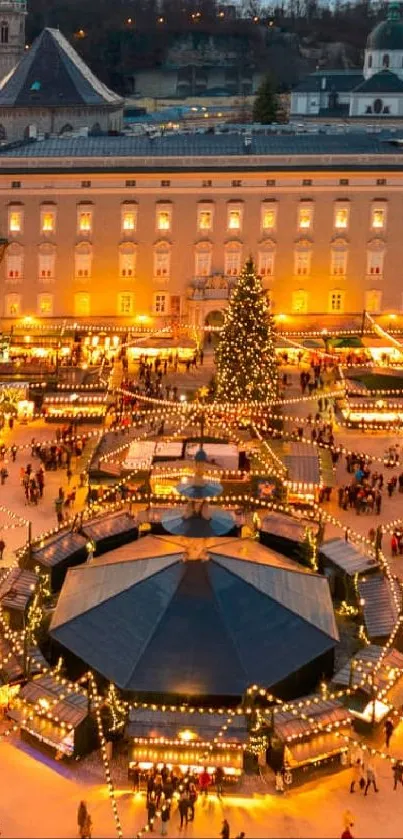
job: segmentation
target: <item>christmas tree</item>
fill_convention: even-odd
[[[238,281],[225,314],[224,323],[216,353],[217,381],[217,400],[223,402],[264,402],[273,400],[276,395],[276,387],[277,373],[274,346],[274,327],[267,297],[258,278],[252,257],[246,263]]]

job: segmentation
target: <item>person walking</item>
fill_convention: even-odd
[[[224,773],[222,767],[220,767],[220,766],[216,768],[215,775],[215,784],[217,795],[220,799],[221,798],[223,791]]]
[[[365,785],[365,781],[363,767],[361,760],[358,758],[353,766],[353,773],[352,780],[350,786],[350,793],[354,793],[356,784],[361,788],[359,789],[364,789]]]
[[[168,825],[170,818],[170,803],[167,801],[162,804],[161,810],[161,835],[166,837],[168,830]]]
[[[392,770],[394,778],[394,783],[393,790],[396,791],[398,783],[401,783],[403,787],[403,761],[398,761],[392,766]]]
[[[155,794],[152,792],[146,804],[148,817],[148,826],[150,833],[153,829],[154,821],[156,813],[156,805]]]
[[[195,809],[195,805],[198,796],[196,786],[194,782],[190,782],[188,791],[189,799],[189,809],[190,813],[189,817],[189,821],[194,821]]]
[[[223,819],[222,827],[220,833],[221,839],[230,839],[230,827],[229,823],[227,819]]]
[[[388,750],[390,742],[394,730],[394,726],[392,721],[389,717],[385,720],[384,724],[385,736],[385,745]]]
[[[208,795],[209,787],[211,783],[211,778],[207,770],[206,766],[203,771],[199,777],[199,782],[200,792],[204,794],[206,798]]]
[[[180,825],[179,829],[182,829],[184,822],[187,827],[188,822],[189,799],[186,791],[181,793],[178,806],[180,817]]]
[[[376,783],[376,774],[374,766],[372,762],[368,762],[366,770],[366,784],[365,789],[364,796],[367,796],[368,790],[372,783],[375,793],[379,792]]]
[[[3,538],[0,538],[0,560],[4,559],[3,558],[3,554],[6,546],[5,542]]]
[[[81,839],[84,839],[85,833],[84,834],[88,813],[86,802],[82,800],[79,805],[77,815],[78,832]]]

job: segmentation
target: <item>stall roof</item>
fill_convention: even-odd
[[[292,742],[287,745],[289,756],[288,754],[287,766],[291,769],[319,761],[347,750],[348,744],[345,740],[334,732],[317,734],[308,741],[302,742]]]
[[[217,738],[222,729],[226,718],[222,714],[205,712],[205,713],[182,711],[155,711],[139,708],[130,708],[129,719],[126,732],[130,737],[177,739],[180,732],[184,730],[190,730],[196,734],[198,739],[203,742],[210,742]],[[232,718],[231,724],[220,738],[220,742],[244,744],[248,741],[248,731],[244,714]],[[196,739],[191,745],[197,745]]]
[[[292,483],[308,484],[316,486],[320,484],[320,466],[319,457],[317,451],[312,451],[304,444],[294,442],[283,444],[283,461],[288,471],[288,481]]]
[[[37,704],[40,699],[47,699],[51,704],[53,718],[58,717],[60,723],[64,722],[66,725],[70,725],[74,728],[78,726],[85,718],[88,714],[88,700],[86,695],[81,691],[77,691],[68,692],[66,686],[57,681],[55,677],[49,674],[32,679],[20,691],[19,697],[27,703],[34,706]],[[55,702],[56,698],[60,701]]]
[[[356,653],[333,677],[332,681],[336,686],[347,687],[351,686],[359,688],[370,695],[373,689],[367,680],[361,685],[362,680],[365,679],[365,674],[371,674],[378,662],[381,656],[383,656],[381,664],[377,670],[375,679],[377,688],[382,689],[386,687],[390,684],[390,678],[391,671],[401,670],[403,673],[403,654],[394,648],[390,648],[386,653],[383,647],[378,645],[368,645]]]
[[[267,513],[261,520],[261,531],[269,533],[300,544],[304,541],[304,535],[307,526],[312,527],[316,530],[318,526],[314,523],[305,523],[289,516],[278,513]]]
[[[365,554],[350,542],[346,542],[345,539],[336,538],[324,542],[320,547],[320,553],[327,559],[349,576],[353,576],[356,574],[363,574],[373,570],[379,567],[379,563],[374,559]]]
[[[135,440],[130,443],[129,451],[122,465],[125,470],[131,471],[139,469],[150,469],[155,450],[156,445],[155,441],[145,440],[139,441]]]
[[[184,447],[184,442],[180,440],[165,440],[157,442],[155,449],[154,457],[160,460],[169,459],[176,459],[178,460],[182,458]]]
[[[143,558],[148,540],[165,541],[147,536],[132,544],[131,561],[99,560],[69,570],[51,624],[50,635],[93,668],[123,689],[177,695],[242,695],[247,686],[254,683],[274,685],[336,646],[339,637],[327,580],[261,546],[253,540],[227,539],[210,542],[201,558],[189,554],[186,561],[181,560],[183,541],[172,538],[167,541],[178,547],[176,553]]]
[[[394,581],[390,582],[384,575],[372,574],[369,578],[358,582],[358,589],[360,597],[366,601],[363,607],[364,619],[367,633],[369,638],[377,638],[389,636],[397,622],[399,611],[395,598],[401,601],[401,594],[398,583]]]
[[[72,531],[61,533],[47,539],[43,547],[37,546],[32,549],[32,561],[46,567],[54,567],[61,563],[66,559],[84,549],[85,549],[87,540],[84,536]]]
[[[82,532],[87,539],[91,539],[96,543],[101,540],[136,529],[136,521],[135,517],[126,512],[117,512],[85,522],[82,528]]]
[[[218,466],[223,469],[238,469],[239,457],[239,453],[237,445],[232,443],[204,443],[203,448],[206,455],[207,455],[206,468],[212,464]],[[187,442],[185,453],[187,458],[194,458],[196,453],[200,447],[200,442]]]
[[[0,598],[1,606],[6,609],[13,609],[19,611],[25,610],[36,586],[38,579],[37,575],[32,571],[14,568],[0,580]]]
[[[349,711],[342,704],[336,700],[323,699],[319,694],[313,694],[304,698],[304,705],[307,701],[311,700],[309,707],[304,707],[304,712],[309,718],[309,720],[305,720],[298,717],[291,711],[284,711],[274,714],[274,724],[275,732],[281,739],[285,741],[289,738],[294,738],[305,734],[309,734],[319,727],[325,727],[336,723],[347,724],[350,719]],[[294,703],[296,710],[298,701]]]
[[[23,652],[14,654],[12,650],[12,644],[0,634],[0,679],[5,684],[22,680],[24,673],[24,659]],[[46,661],[36,644],[34,644],[28,648],[28,653],[30,660],[30,670],[31,674],[39,673],[42,669],[48,666]]]

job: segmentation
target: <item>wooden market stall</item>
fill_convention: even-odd
[[[217,767],[222,767],[226,783],[230,783],[238,780],[242,774],[244,765],[244,753],[248,740],[248,732],[245,718],[242,714],[232,718],[231,724],[224,730],[227,718],[225,714],[206,708],[203,714],[196,709],[192,712],[184,706],[175,711],[167,710],[163,711],[132,707],[130,711],[126,734],[130,744],[129,773],[136,763],[143,773],[156,764],[159,769],[164,763],[171,770],[176,767],[184,774],[189,768],[195,775],[200,774],[206,766],[212,776]]]
[[[32,569],[37,566],[49,575],[50,588],[53,593],[58,592],[62,586],[68,569],[85,562],[88,556],[87,545],[87,540],[85,536],[70,530],[60,532],[44,540],[38,545],[31,548],[30,555],[23,560],[26,566]]]
[[[15,698],[8,713],[9,717],[19,724],[23,739],[50,750],[53,756],[73,758],[81,757],[96,748],[99,744],[96,720],[89,714],[89,704],[87,694],[77,686],[50,674],[46,674],[34,678],[26,684]]]
[[[348,742],[341,735],[353,736],[352,724],[352,715],[340,701],[327,699],[318,694],[313,694],[302,698],[303,707],[301,711],[306,719],[294,714],[293,710],[298,711],[298,702],[292,704],[292,708],[285,710],[274,708],[264,715],[265,724],[260,733],[267,732],[270,744],[267,755],[268,764],[276,771],[284,769],[290,776],[286,779],[290,783],[303,780],[308,769],[331,765],[341,767],[341,757],[348,749]]]
[[[126,511],[119,511],[110,514],[101,516],[86,522],[82,525],[80,532],[86,538],[87,542],[91,542],[94,546],[94,551],[97,556],[131,542],[137,539],[138,535],[138,527],[136,518]]]
[[[372,574],[366,578],[360,578],[357,584],[358,592],[362,609],[367,637],[373,643],[386,643],[396,624],[399,616],[402,597],[398,581],[391,581],[381,574]]]
[[[107,403],[105,394],[90,394],[79,392],[73,392],[69,394],[45,394],[42,407],[44,413],[46,422],[61,422],[66,421],[74,423],[103,423],[107,410]]]
[[[12,630],[22,630],[25,625],[25,620],[28,607],[30,605],[38,579],[37,575],[34,571],[18,568],[14,568],[10,571],[6,570],[6,573],[0,579],[0,604],[5,622],[9,625]]]
[[[319,571],[328,577],[332,593],[337,600],[357,605],[357,593],[355,581],[361,577],[370,574],[379,570],[379,562],[351,543],[339,538],[334,538],[321,543],[319,554]]]
[[[366,732],[386,718],[394,708],[402,709],[403,703],[403,653],[394,647],[386,648],[371,644],[358,651],[333,677],[332,682],[336,689],[348,688],[352,691],[345,702],[355,721],[355,727],[359,730]]]
[[[299,561],[302,557],[302,547],[305,541],[305,536],[307,527],[316,534],[319,526],[314,522],[304,522],[281,513],[270,512],[260,517],[259,536],[261,543],[268,547],[278,551],[288,557]]]

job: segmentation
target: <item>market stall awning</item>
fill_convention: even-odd
[[[97,547],[101,546],[103,542],[109,543],[115,538],[120,540],[127,535],[128,541],[135,538],[137,534],[137,526],[136,519],[127,512],[117,512],[106,516],[104,515],[98,518],[85,522],[82,528],[82,532],[84,536],[94,542]]]
[[[342,687],[356,687],[367,694],[371,695],[373,688],[370,680],[366,678],[375,670],[375,685],[378,691],[391,688],[395,680],[396,674],[403,673],[403,654],[393,647],[385,651],[384,647],[371,644],[359,650],[333,677],[332,682],[336,685]],[[381,661],[380,667],[376,665]]]
[[[290,517],[279,513],[268,513],[261,518],[261,523],[260,530],[291,541],[294,541],[299,544],[303,543],[305,536],[306,524]],[[315,524],[311,525],[316,528]]]
[[[128,724],[126,728],[126,734],[131,737],[150,738],[162,738],[168,740],[178,740],[182,732],[190,731],[194,736],[194,744],[198,741],[213,742],[221,733],[220,742],[244,744],[248,741],[248,731],[245,717],[241,715],[234,716],[230,725],[223,732],[223,715],[218,713],[209,713],[207,708],[204,713],[188,712],[185,708],[181,711],[165,711],[136,708],[130,708]]]
[[[15,568],[6,573],[0,581],[0,601],[2,608],[23,611],[26,609],[28,603],[32,596],[38,580],[37,575],[32,571]]]
[[[288,769],[292,769],[318,762],[340,753],[348,749],[348,742],[334,732],[322,733],[312,737],[307,741],[287,744],[287,756],[284,761]],[[351,733],[347,725],[347,734]]]
[[[32,560],[33,564],[37,563],[42,566],[47,567],[53,567],[63,562],[70,557],[73,557],[81,553],[83,561],[86,557],[86,538],[78,533],[70,531],[66,533],[58,534],[47,539],[44,545],[36,546],[32,548]]]
[[[335,538],[324,542],[320,547],[320,552],[324,558],[339,568],[345,573],[350,576],[366,573],[379,567],[379,563],[374,559],[367,555],[352,544],[344,539]]]

